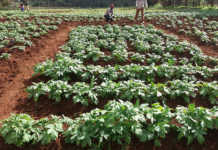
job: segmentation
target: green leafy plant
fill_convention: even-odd
[[[214,125],[213,121],[212,116],[213,118],[213,113],[209,110],[205,108],[201,107],[195,107],[195,105],[191,104],[190,104],[188,108],[182,107],[178,107],[176,110],[176,119],[181,126],[176,126],[178,134],[179,132],[178,139],[184,138],[183,137],[187,138],[187,144],[191,144],[195,138],[200,144],[203,144],[205,140],[204,136],[207,134],[207,130],[209,129],[213,129],[214,128],[213,123]]]
[[[7,144],[14,144],[19,147],[23,146],[26,144],[33,144],[40,143],[44,145],[45,144],[49,144],[57,139],[59,135],[59,133],[63,131],[61,118],[53,116],[52,117],[51,119],[43,118],[45,119],[36,120],[32,119],[29,115],[25,114],[16,114],[18,115],[13,115],[7,119],[2,122],[3,124],[0,130],[0,132],[2,136]]]
[[[106,105],[104,110],[95,109],[89,113],[84,114],[74,121],[69,124],[69,128],[64,132],[65,142],[70,143],[74,143],[83,147],[90,147],[96,149],[101,149],[106,143],[107,145],[107,141],[111,141],[121,145],[126,146],[131,142],[131,134],[136,130],[142,128],[142,122],[145,122],[145,118],[139,108],[135,107],[129,102],[121,102],[112,101]]]
[[[6,59],[6,60],[10,58],[11,55],[8,53],[3,53],[0,55],[0,59]]]

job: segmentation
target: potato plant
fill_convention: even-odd
[[[12,115],[7,119],[2,121],[2,125],[0,128],[1,135],[7,144],[13,144],[19,147],[25,146],[27,144],[35,144],[39,143],[43,144],[49,144],[58,138],[62,135],[65,143],[75,144],[82,148],[94,149],[111,148],[111,142],[121,145],[124,148],[131,143],[132,138],[135,137],[142,142],[153,141],[156,147],[161,145],[161,139],[164,139],[172,129],[175,129],[179,139],[184,138],[187,140],[187,144],[191,144],[195,140],[202,144],[209,128],[212,130],[218,128],[218,108],[216,107],[209,109],[192,105],[185,107],[180,106],[173,110],[166,106],[162,106],[158,103],[155,103],[150,106],[146,103],[141,105],[130,103],[132,102],[117,101],[113,100],[104,106],[104,109],[95,109],[87,113],[82,114],[74,119],[63,116],[64,117],[51,116],[51,118],[44,118],[36,120],[25,114]],[[175,120],[178,124],[174,124]],[[63,128],[64,124],[66,128]]]
[[[218,67],[218,59],[205,56],[198,47],[187,41],[181,41],[175,36],[166,34],[152,25],[112,25],[108,24],[104,26],[80,26],[73,29],[69,34],[69,39],[61,48],[62,52],[58,53],[54,60],[49,59],[35,66],[33,76],[39,75],[48,77],[48,81],[33,83],[26,90],[31,98],[37,103],[43,96],[58,103],[69,100],[86,106],[96,106],[103,101],[109,102],[102,109],[98,108],[82,114],[73,119],[63,116],[53,116],[37,120],[26,114],[11,115],[8,119],[1,121],[0,134],[7,144],[13,144],[20,147],[30,144],[40,144],[45,145],[50,144],[61,137],[65,143],[75,144],[82,149],[111,149],[111,143],[120,145],[124,150],[130,144],[133,138],[138,140],[142,143],[152,141],[155,146],[161,146],[162,141],[172,130],[176,132],[178,139],[186,139],[188,145],[196,141],[203,145],[209,130],[216,131],[218,127],[218,107],[218,85],[217,81]],[[63,15],[45,14],[41,15],[31,14],[19,14],[15,15],[10,14],[2,16],[7,19],[1,23],[0,31],[0,50],[9,48],[24,50],[27,46],[31,46],[31,40],[47,34],[51,30],[57,30],[57,26],[65,21],[84,20],[88,23],[103,19],[96,15]],[[152,14],[146,15],[148,20],[158,20],[157,25],[163,25],[167,23],[166,28],[175,29],[180,28],[181,33],[197,36],[206,44],[216,41],[217,22],[205,17],[197,17],[193,14],[178,14],[172,15],[165,13],[159,16]],[[205,100],[212,108],[198,107],[191,103],[196,100]],[[176,106],[172,108],[165,106],[170,101],[174,101],[188,106]],[[127,16],[132,20],[133,16]],[[33,21],[29,22],[30,16]]]
[[[140,102],[152,103],[163,100],[174,100],[179,99],[184,101],[188,104],[195,98],[207,99],[212,105],[217,104],[218,93],[217,84],[217,80],[213,82],[207,78],[215,79],[217,72],[217,67],[210,68],[204,65],[204,61],[210,61],[216,64],[217,60],[210,57],[205,57],[197,46],[191,44],[186,41],[180,42],[176,37],[165,34],[161,31],[156,29],[151,25],[145,27],[140,25],[130,26],[104,25],[106,26],[86,26],[73,29],[70,34],[70,39],[62,48],[63,52],[57,54],[56,59],[47,61],[37,65],[35,68],[35,74],[41,74],[52,78],[46,83],[40,82],[28,87],[27,91],[30,97],[37,101],[41,96],[45,95],[59,103],[63,99],[71,99],[75,103],[80,103],[84,105],[94,104],[98,104],[100,100],[105,98],[124,99],[129,101],[140,100]],[[91,64],[86,64],[87,60],[97,64],[100,60],[106,62],[115,61],[116,66],[107,65],[103,66]],[[119,63],[128,62],[131,58],[136,64],[124,65],[119,65]],[[147,64],[137,64],[137,60],[143,62],[146,60]],[[189,54],[189,58],[183,57],[184,53]],[[130,52],[127,50],[135,48],[136,52],[132,51]],[[72,83],[72,75],[77,81]],[[105,51],[105,50],[110,51],[110,56]]]
[[[173,30],[181,34],[184,34],[188,36],[192,36],[198,38],[201,42],[205,44],[205,45],[212,44],[216,46],[218,45],[217,41],[218,41],[216,34],[216,32],[218,28],[218,23],[216,19],[217,14],[213,14],[208,16],[208,14],[198,13],[191,13],[187,12],[179,13],[173,12],[168,12],[166,13],[158,13],[146,14],[146,19],[154,24],[165,28],[169,30]]]

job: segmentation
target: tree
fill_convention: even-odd
[[[1,0],[0,3],[0,7],[5,7],[9,5],[10,4],[10,0]]]
[[[29,0],[33,6],[39,6],[47,7],[49,2],[49,6],[60,7],[79,7],[83,8],[88,7],[92,8],[99,7],[107,7],[111,4],[109,3],[114,3],[116,7],[127,7],[131,6],[131,7],[135,6],[135,4],[136,0]],[[194,7],[199,6],[205,2],[205,4],[209,4],[213,6],[214,5],[218,3],[218,0],[148,0],[149,7],[150,6],[152,6],[158,3],[158,2],[162,4],[164,7],[181,6],[192,6]],[[3,0],[0,0],[1,1]]]
[[[209,0],[209,4],[212,6],[214,6],[215,2],[215,0]]]

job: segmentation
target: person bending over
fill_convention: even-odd
[[[113,20],[113,16],[114,18],[113,14],[114,4],[111,4],[109,10],[108,8],[104,16],[107,23],[108,22],[112,22]]]

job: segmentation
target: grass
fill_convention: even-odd
[[[104,15],[105,12],[107,8],[53,8],[37,7],[33,7],[35,8],[31,8],[30,12],[35,13],[50,13],[67,14],[82,15],[80,16],[87,15]],[[186,12],[197,12],[210,13],[214,13],[214,14],[218,13],[218,7],[194,7],[196,8],[190,7],[185,7],[183,6],[174,8],[170,7],[168,8],[164,8],[159,4],[157,4],[150,8],[145,10],[145,12],[167,12],[171,11]],[[130,15],[135,14],[135,7],[115,7],[114,13],[116,14],[123,15]],[[17,8],[10,9],[8,10],[5,8],[3,8],[4,11],[2,12],[12,12],[17,11],[15,12],[19,12],[21,11]]]

